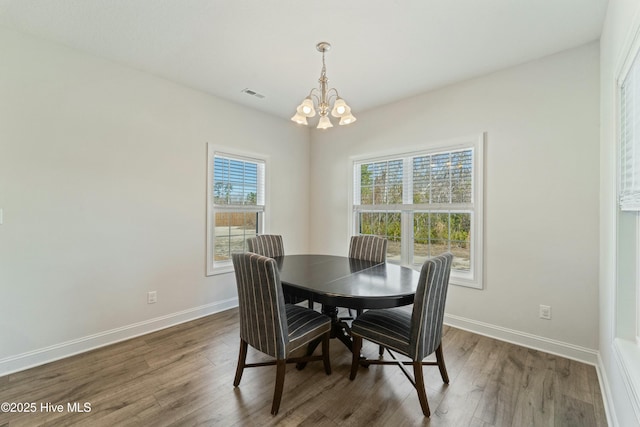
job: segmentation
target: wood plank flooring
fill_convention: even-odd
[[[188,426],[192,425],[217,426],[413,426],[417,425],[486,427],[491,426],[606,426],[606,418],[595,368],[575,361],[514,345],[445,326],[442,344],[451,384],[443,385],[437,367],[425,367],[425,381],[432,414],[430,420],[422,416],[416,392],[398,368],[391,366],[372,366],[360,369],[356,380],[349,381],[350,353],[337,339],[331,342],[332,375],[326,376],[321,363],[310,363],[302,372],[288,364],[280,412],[274,418],[270,413],[275,367],[246,369],[239,387],[232,387],[239,346],[237,308],[100,349],[0,378],[0,402],[35,403],[35,413],[0,413],[0,426]],[[377,356],[377,347],[366,341],[362,352],[370,357]],[[268,359],[250,348],[247,361]],[[68,405],[83,408],[88,403],[90,411],[70,411]]]

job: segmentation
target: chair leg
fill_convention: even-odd
[[[327,375],[331,375],[330,354],[330,332],[328,332],[323,336],[322,343],[322,351],[324,368]]]
[[[382,357],[384,353],[384,348],[385,350],[384,346],[380,345],[379,346],[379,356]]]
[[[442,347],[442,343],[440,343],[436,350],[436,356],[438,367],[440,371],[442,379],[445,384],[449,384],[449,379],[444,360],[443,352]]]
[[[429,417],[430,415],[430,411],[428,403],[424,384],[424,380],[422,366],[423,366],[421,361],[414,361],[413,363],[414,373],[415,387],[417,391],[420,403],[424,416]]]
[[[247,342],[241,339],[240,343],[240,347],[237,368],[236,373],[233,385],[236,387],[239,385],[245,366],[247,352],[248,344]]]
[[[363,338],[355,335],[353,336],[352,351],[352,363],[351,367],[350,380],[354,380],[356,377],[360,359],[360,354],[362,345]]]
[[[276,378],[274,394],[271,412],[272,415],[276,415],[278,412],[280,404],[284,386],[285,373],[286,369],[286,359],[278,359],[276,363]]]

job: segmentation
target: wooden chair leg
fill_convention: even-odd
[[[444,360],[443,352],[442,347],[442,343],[440,343],[436,350],[436,356],[438,367],[440,371],[442,379],[445,384],[449,384],[449,379]]]
[[[360,354],[362,346],[362,341],[363,341],[362,337],[357,336],[353,335],[352,352],[352,363],[351,367],[350,380],[354,380],[356,377],[360,359]]]
[[[239,385],[245,366],[248,344],[247,342],[241,339],[240,343],[240,347],[237,368],[236,373],[233,385],[236,387]]]
[[[420,403],[424,416],[429,417],[430,415],[430,411],[427,399],[424,383],[423,371],[422,366],[423,366],[421,361],[414,361],[413,363],[414,373],[415,387],[417,391]]]
[[[323,336],[322,345],[322,351],[324,368],[327,375],[331,375],[330,354],[330,332],[328,332]]]
[[[274,394],[271,412],[272,415],[276,415],[278,412],[280,404],[284,386],[284,382],[286,369],[286,359],[278,359],[276,363],[276,378]]]
[[[379,345],[379,356],[381,357],[383,356],[385,347],[381,345]]]

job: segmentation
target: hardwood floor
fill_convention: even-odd
[[[237,309],[233,309],[124,342],[0,378],[0,402],[34,403],[36,413],[0,413],[0,426],[80,425],[103,426],[174,426],[197,425],[236,426],[420,426],[606,426],[606,418],[595,367],[445,326],[443,344],[450,384],[445,386],[436,367],[425,367],[425,381],[432,414],[430,420],[423,417],[415,390],[399,369],[392,366],[372,366],[360,369],[356,381],[349,381],[350,353],[337,339],[331,342],[332,376],[325,375],[322,363],[310,363],[302,372],[288,364],[280,412],[274,418],[270,413],[275,367],[245,369],[240,387],[232,387],[239,346]],[[377,356],[377,346],[366,342],[362,352],[370,357]],[[247,361],[267,359],[250,348]],[[80,408],[86,412],[69,411]]]

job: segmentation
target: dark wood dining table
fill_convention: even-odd
[[[332,255],[287,255],[276,259],[284,292],[291,296],[308,299],[322,304],[322,312],[332,319],[332,338],[337,338],[351,350],[352,348],[348,324],[338,317],[338,307],[353,309],[372,309],[398,307],[413,303],[420,273],[410,268],[385,262],[379,263]]]

